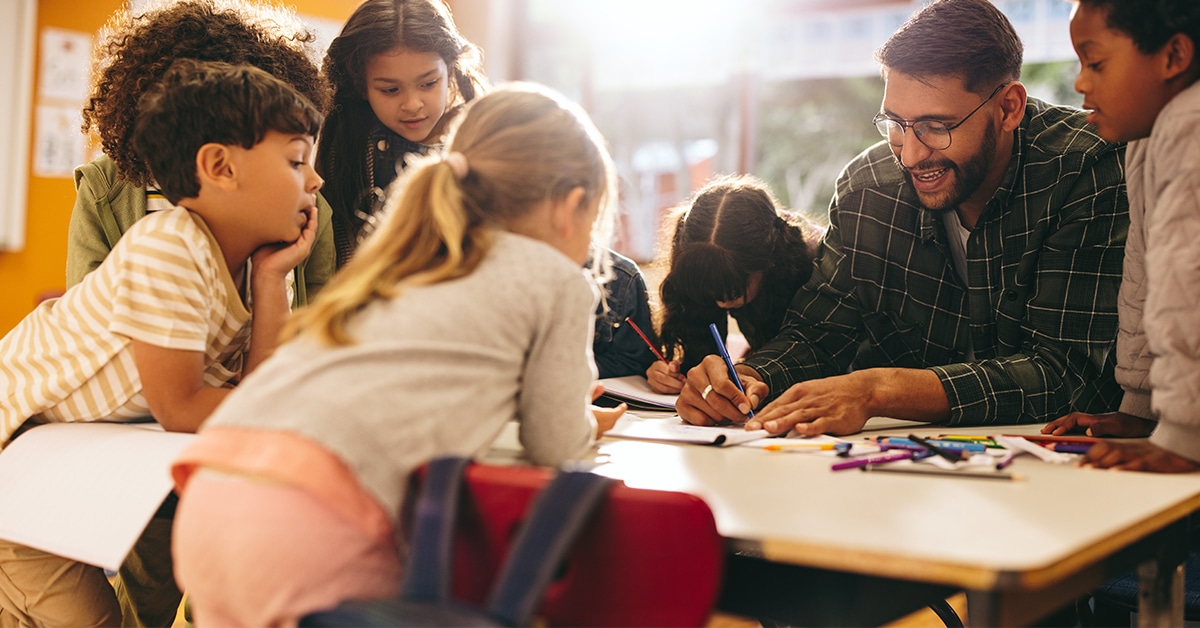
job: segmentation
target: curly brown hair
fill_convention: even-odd
[[[302,24],[291,11],[279,7],[226,0],[181,0],[134,14],[122,9],[111,16],[93,54],[92,90],[82,112],[82,131],[97,136],[105,153],[115,161],[119,177],[140,186],[149,185],[153,178],[145,162],[135,153],[131,140],[141,96],[160,80],[175,60],[182,58],[256,66],[292,86],[322,111],[328,106],[329,90],[314,61],[319,53],[313,46],[317,36]]]

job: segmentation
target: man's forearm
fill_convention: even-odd
[[[868,378],[870,395],[865,402],[873,415],[935,423],[944,422],[950,418],[950,408],[947,395],[939,377],[932,370],[907,368],[876,368],[852,372],[851,376]]]

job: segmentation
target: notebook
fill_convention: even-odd
[[[669,418],[643,418],[626,414],[619,419],[614,427],[603,435],[608,437],[643,440],[651,440],[721,446],[730,446],[771,437],[767,430],[758,430],[748,431],[739,426],[727,427],[695,426],[686,423],[676,416]]]
[[[600,379],[599,383],[605,387],[605,395],[611,399],[626,402],[631,409],[662,411],[666,410],[674,412],[677,395],[673,394],[663,394],[652,391],[646,379],[641,376],[634,375],[622,377]]]

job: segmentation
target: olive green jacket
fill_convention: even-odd
[[[67,288],[80,282],[84,276],[99,266],[125,231],[148,212],[145,190],[117,177],[116,165],[107,155],[102,156],[75,169],[74,176],[77,194],[69,225],[66,277]],[[334,241],[331,220],[332,210],[324,197],[317,194],[318,226],[316,238],[308,258],[295,269],[295,290],[293,306],[306,305],[330,278],[335,269]]]

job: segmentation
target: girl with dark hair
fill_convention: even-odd
[[[442,0],[366,0],[357,8],[328,48],[322,70],[334,92],[317,148],[317,171],[326,181],[324,192],[332,207],[337,266],[345,265],[357,248],[362,229],[381,206],[384,192],[406,165],[410,155],[426,155],[442,141],[448,123],[464,104],[481,95],[487,86],[482,71],[480,50],[459,34],[449,9]]]
[[[704,356],[718,352],[708,324],[716,323],[723,336],[728,336],[728,314],[734,318],[752,351],[767,342],[778,332],[791,297],[810,275],[813,255],[821,233],[817,227],[800,217],[781,209],[764,182],[750,175],[723,177],[707,183],[674,218],[669,270],[661,286],[661,340],[670,364],[658,360],[645,373],[652,389],[658,392],[675,393],[681,389],[686,371],[699,363]]]

